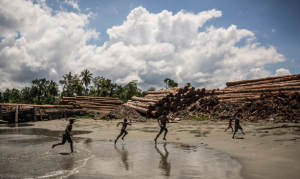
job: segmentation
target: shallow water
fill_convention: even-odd
[[[52,150],[51,144],[61,142],[61,132],[42,129],[17,128],[1,129],[0,130],[0,157],[1,161],[0,166],[0,178],[85,178],[184,178],[242,178],[239,174],[241,166],[237,161],[232,159],[226,154],[213,150],[183,144],[173,143],[159,143],[155,146],[153,142],[148,142],[121,140],[115,146],[113,141],[96,140],[87,138],[78,138],[74,137],[74,149],[78,152],[74,154],[70,154],[70,148],[68,142],[63,146],[58,146]],[[74,134],[83,133],[83,131],[74,131]]]

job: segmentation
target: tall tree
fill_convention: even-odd
[[[93,74],[88,71],[90,70],[84,69],[86,70],[82,71],[80,77],[82,77],[81,82],[82,80],[83,85],[84,83],[86,87],[86,95],[88,95],[88,85],[91,83],[92,77]]]
[[[12,103],[19,103],[21,100],[21,94],[19,90],[15,88],[14,87],[11,91],[10,98]]]
[[[3,93],[3,101],[5,102],[9,102],[10,98],[11,90],[7,88]]]
[[[105,79],[106,78],[98,76],[94,78],[93,77],[92,81],[94,85],[94,89],[96,92],[98,97],[99,96],[101,95],[101,90],[102,84]]]
[[[187,83],[186,86],[187,87],[192,87],[191,83]]]
[[[32,81],[33,86],[31,87],[35,89],[32,89],[36,92],[37,100],[38,98],[37,102],[38,104],[42,104],[41,98],[42,99],[44,99],[44,95],[45,97],[47,93],[47,86],[49,82],[50,81],[48,81],[44,78],[42,79],[37,79]]]
[[[55,100],[59,93],[59,91],[58,84],[52,80],[48,82],[48,85],[46,89],[47,89],[46,92],[47,95],[45,96],[47,101],[46,102],[46,103],[53,104],[55,103]]]
[[[63,78],[63,80],[59,80],[59,84],[63,85],[63,90],[61,94],[63,96],[70,97],[74,96],[72,85],[72,82],[73,76],[71,72],[69,72],[69,73],[62,76]]]
[[[0,103],[3,103],[4,102],[2,92],[0,92]]]
[[[71,81],[73,92],[75,92],[76,96],[81,96],[85,93],[83,93],[84,91],[84,87],[82,82],[79,78],[77,74],[75,74],[72,79]]]
[[[151,87],[146,91],[156,91],[156,88],[155,87]]]
[[[34,95],[31,94],[33,94],[32,92],[32,88],[30,87],[24,87],[21,91],[22,102],[26,104],[30,104],[34,103]]]
[[[178,83],[174,82],[175,81],[169,78],[165,78],[167,79],[164,79],[164,81],[166,89],[168,89],[174,87],[178,87]]]
[[[126,89],[127,95],[127,99],[125,100],[131,99],[131,97],[135,95],[135,96],[142,97],[142,90],[138,88],[137,84],[138,80],[132,80],[132,81],[125,85],[124,88]]]

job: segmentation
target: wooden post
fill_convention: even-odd
[[[3,120],[2,105],[0,105],[0,120]]]
[[[38,107],[40,118],[41,121],[43,121],[42,114],[40,108],[41,107]]]
[[[51,112],[49,113],[48,114],[48,120],[52,120],[52,112]]]
[[[62,119],[64,110],[62,108],[62,110],[61,114],[60,119]]]
[[[67,118],[67,113],[65,109],[64,112],[64,118]]]
[[[36,107],[34,107],[33,110],[33,122],[36,122]]]
[[[18,105],[16,105],[15,108],[15,123],[18,123]]]

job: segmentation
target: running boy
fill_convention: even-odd
[[[154,140],[156,144],[157,140],[157,139],[164,130],[165,132],[163,140],[166,140],[166,135],[168,131],[168,129],[166,127],[166,122],[170,123],[169,122],[169,121],[166,115],[168,114],[166,113],[168,112],[164,111],[162,116],[160,116],[157,120],[160,127],[161,128],[159,133],[157,135],[155,139]]]
[[[63,138],[61,143],[55,144],[52,145],[52,149],[58,145],[64,145],[67,140],[68,142],[69,144],[70,142],[71,153],[75,152],[73,150],[73,142],[71,138],[72,134],[71,133],[72,129],[72,125],[75,121],[75,119],[71,119],[70,118],[69,123],[66,128],[63,134]]]
[[[229,125],[227,129],[226,128],[225,131],[226,133],[226,130],[230,128],[232,129],[232,132],[235,132],[233,130],[232,123],[232,119],[229,120]]]
[[[245,136],[245,133],[244,133],[242,128],[239,123],[240,122],[244,124],[241,120],[240,118],[241,116],[242,115],[238,114],[235,120],[235,131],[232,137],[233,140],[234,138],[234,137],[237,131],[240,129]]]
[[[127,120],[125,117],[124,122],[119,122],[117,125],[117,128],[119,124],[122,123],[123,126],[122,127],[121,131],[119,135],[115,141],[115,145],[119,137],[121,137],[123,135],[122,139],[123,141],[126,134],[127,136],[128,132],[126,130],[127,125],[130,125],[131,127],[131,119],[129,124],[128,122],[127,124]]]

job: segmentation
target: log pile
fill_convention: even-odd
[[[183,110],[187,109],[188,106],[198,100],[202,95],[203,90],[197,89],[196,91],[194,87],[175,87],[173,88],[164,90],[156,91],[148,91],[146,96],[144,97],[138,97],[134,96],[125,104],[124,105],[128,106],[143,114],[156,117],[161,115],[163,111],[171,112],[175,112],[179,110]]]
[[[251,120],[256,120],[270,118],[276,116],[280,116],[287,120],[297,119],[296,117],[300,112],[300,73],[295,75],[290,75],[249,80],[230,82],[226,82],[227,88],[220,90],[206,90],[203,97],[189,107],[188,110],[193,112],[198,115],[205,116],[210,116],[224,118],[228,118],[233,116],[238,113],[239,113]]]
[[[82,96],[78,96],[76,97],[62,97],[62,99],[61,103],[63,104],[72,105],[74,109],[91,110],[95,110],[109,112],[121,105],[124,103],[118,98],[114,98],[96,97],[90,97]]]

